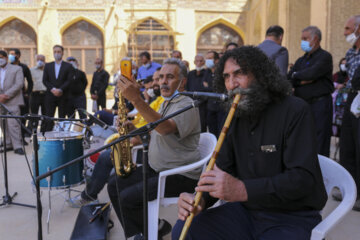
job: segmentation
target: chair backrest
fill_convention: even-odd
[[[201,159],[205,159],[206,157],[209,161],[217,143],[217,139],[216,138],[213,134],[206,132],[205,133],[201,133],[200,136],[199,144],[198,148],[200,152]]]
[[[330,196],[331,192],[334,187],[338,187],[344,197],[343,199],[345,200],[347,195],[356,195],[356,186],[352,177],[348,172],[348,171],[335,161],[322,155],[318,155],[320,167],[322,173],[325,186],[328,196]]]
[[[334,187],[338,187],[342,194],[343,198],[340,204],[321,222],[312,230],[311,240],[324,239],[328,232],[340,221],[344,218],[347,213],[351,210],[356,200],[357,194],[356,186],[354,181],[352,177],[348,172],[348,171],[335,161],[322,155],[318,155],[320,167],[322,173],[325,186],[328,196],[330,196],[331,192]]]

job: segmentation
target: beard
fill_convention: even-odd
[[[259,116],[265,109],[271,101],[270,95],[266,89],[255,82],[245,89],[239,87],[228,91],[229,99],[232,99],[236,94],[240,94],[241,98],[236,109],[235,116],[239,118],[240,117],[255,118]],[[228,112],[232,106],[232,101],[226,101],[226,108]]]

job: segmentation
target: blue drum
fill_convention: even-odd
[[[53,131],[51,132],[46,132],[44,136],[38,135],[39,145],[38,157],[39,161],[39,175],[43,174],[50,170],[52,170],[74,159],[83,155],[83,136],[81,133],[68,131],[64,132]],[[81,161],[57,172],[50,176],[50,187],[55,187],[57,188],[66,187],[81,183],[83,180],[83,161]],[[40,187],[48,187],[48,178],[40,180]]]

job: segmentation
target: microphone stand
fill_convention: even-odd
[[[33,145],[34,157],[35,177],[37,178],[39,175],[39,169],[38,150],[39,148],[37,134],[37,127],[39,120],[48,119],[58,121],[82,121],[82,119],[55,118],[41,115],[31,114],[25,114],[24,116],[0,115],[0,117],[2,120],[4,140],[3,139],[4,146],[6,145],[5,122],[7,118],[16,118],[20,125],[21,123],[20,119],[37,120],[32,122],[32,127]],[[6,194],[3,198],[3,202],[0,206],[8,204],[12,204],[26,207],[37,208],[37,215],[40,216],[42,215],[42,207],[40,195],[40,181],[34,181],[35,186],[36,190],[36,194],[37,202],[36,207],[31,205],[22,204],[13,202],[12,199],[17,195],[16,191],[11,197],[8,192],[8,188],[7,165],[7,158],[6,151],[4,151],[5,169],[5,175],[4,173]],[[36,220],[38,220],[38,239],[42,240],[42,226],[41,217]],[[1,105],[10,115],[11,113],[4,105],[0,103],[0,107]],[[26,127],[25,130],[31,133]]]
[[[4,169],[4,178],[5,190],[5,194],[3,197],[3,201],[0,205],[0,206],[9,205],[14,205],[32,208],[35,208],[35,206],[29,205],[27,204],[17,203],[12,200],[17,196],[17,192],[16,192],[12,195],[9,194],[8,180],[8,170],[7,161],[6,140],[6,118],[14,118],[18,121],[21,126],[22,124],[16,116],[12,116],[12,113],[4,104],[0,103],[0,106],[10,115],[2,116],[0,115],[2,127],[2,131],[3,137],[2,141],[3,145],[3,149]]]
[[[138,136],[138,135],[142,137],[144,147],[143,154],[143,205],[144,213],[143,217],[144,229],[144,239],[147,240],[148,238],[148,191],[147,180],[148,172],[147,174],[148,162],[148,148],[149,144],[150,136],[149,132],[157,127],[161,123],[190,109],[198,107],[202,101],[194,101],[193,104],[187,106],[154,122],[148,124],[142,127],[132,131],[128,134],[120,137],[114,141],[95,150],[80,157],[74,159],[60,166],[41,175],[36,178],[36,184],[40,184],[41,180],[53,174],[90,156],[94,154],[112,146],[131,137]],[[38,234],[38,239],[42,240],[41,211],[38,211]],[[37,194],[37,201],[41,203],[40,194]]]

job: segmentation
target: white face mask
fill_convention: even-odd
[[[354,30],[354,32],[347,36],[346,35],[346,40],[349,44],[354,45],[358,39],[360,35],[358,36],[356,36],[355,32],[357,31],[360,25]]]
[[[344,64],[340,64],[340,67],[341,71],[345,72],[346,71],[347,71],[346,65]]]
[[[40,60],[38,61],[37,62],[37,67],[40,68],[44,66],[46,64],[42,61]]]
[[[196,67],[196,71],[202,71],[200,70],[206,69],[206,65],[202,65],[201,67]]]
[[[7,62],[4,58],[0,58],[0,66],[3,67]]]
[[[148,90],[147,88],[147,93],[151,98],[155,97],[154,89],[153,88],[149,88]]]

